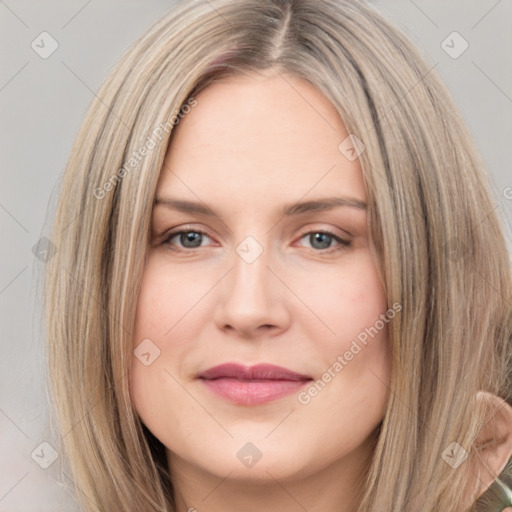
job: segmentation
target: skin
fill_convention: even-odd
[[[296,392],[263,405],[236,405],[213,394],[196,376],[198,372],[228,361],[251,365],[267,362],[319,379],[365,328],[372,326],[389,307],[368,242],[366,210],[347,206],[285,218],[281,212],[284,204],[334,196],[348,196],[366,202],[366,193],[360,164],[345,157],[337,147],[349,134],[332,104],[310,84],[296,77],[271,74],[229,77],[204,89],[196,98],[199,103],[177,126],[159,178],[156,198],[172,197],[206,203],[217,216],[178,212],[160,203],[153,209],[152,232],[137,309],[134,348],[148,338],[161,352],[147,367],[134,357],[130,385],[132,401],[142,421],[166,447],[179,512],[197,511],[351,511],[356,505],[356,494],[375,443],[375,431],[387,407],[391,357],[387,323],[307,405],[299,402]],[[264,251],[249,264],[235,250],[247,236],[253,237]],[[188,249],[179,235],[164,243],[170,232],[185,227],[189,231],[206,231],[194,247]],[[236,455],[250,441],[262,452],[260,461],[248,468]],[[315,243],[317,230],[327,230],[351,243],[346,247],[332,238]]]
[[[501,398],[490,393],[481,391],[477,395],[477,401],[484,405],[486,412],[485,418],[490,418],[483,426],[476,440],[476,444],[482,447],[480,455],[477,460],[473,462],[474,466],[473,471],[477,478],[477,489],[475,499],[486,491],[505,468],[512,455],[512,407]],[[468,489],[462,493],[471,498],[467,504],[468,508],[471,504],[472,490],[468,483]],[[512,507],[508,507],[502,512],[512,512]]]

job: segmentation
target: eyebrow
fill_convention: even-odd
[[[361,210],[366,210],[367,206],[366,203],[358,199],[350,197],[330,197],[301,202],[286,204],[283,206],[282,213],[285,216],[295,216],[311,212],[331,210],[342,206],[355,208]],[[166,198],[157,198],[154,205],[160,205],[185,213],[190,213],[208,216],[217,216],[213,210],[203,203],[168,197]]]

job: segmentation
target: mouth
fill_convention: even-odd
[[[246,367],[236,363],[226,363],[209,369],[198,374],[197,377],[213,394],[237,405],[257,405],[273,401],[297,391],[313,379],[311,376],[295,372],[286,368],[269,364],[261,364],[251,367]]]

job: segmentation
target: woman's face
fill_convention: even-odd
[[[388,324],[396,311],[389,309],[368,244],[366,195],[361,168],[354,151],[347,150],[348,134],[333,105],[311,85],[297,77],[270,75],[229,77],[208,87],[196,97],[197,105],[179,122],[161,171],[152,221],[153,238],[148,253],[137,309],[130,393],[138,415],[151,432],[167,447],[171,470],[179,471],[180,465],[220,477],[262,479],[304,477],[328,468],[337,468],[338,474],[362,468],[364,456],[371,452],[371,435],[383,417],[388,397],[390,366]],[[291,373],[264,369],[251,373],[242,369],[257,365],[278,365]],[[208,373],[204,371],[228,363],[239,366]],[[328,208],[310,201],[326,202],[335,198],[342,199]]]

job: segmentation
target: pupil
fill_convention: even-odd
[[[323,237],[324,243],[320,243],[321,247],[319,248],[328,248],[329,246],[329,235],[328,235],[324,233],[316,233],[312,235],[311,235],[315,241],[318,240],[321,242]],[[312,246],[314,247],[314,245],[312,242]]]
[[[198,245],[193,242],[199,240],[199,246],[200,244],[200,233],[192,232],[186,232],[188,233],[183,233],[181,236],[181,243],[186,247],[197,247]],[[193,243],[191,244],[193,245],[189,245],[189,242]]]

